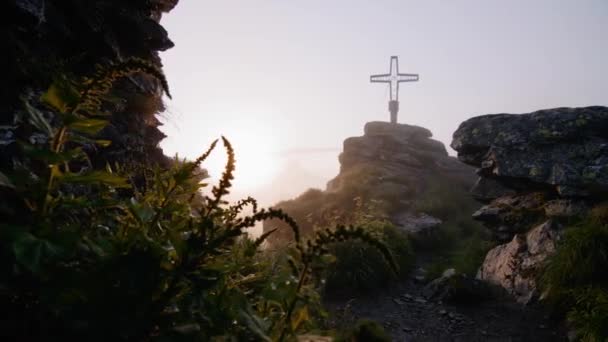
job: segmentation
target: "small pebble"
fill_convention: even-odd
[[[419,297],[415,299],[415,302],[423,304],[428,302],[427,301],[427,300],[423,298]]]
[[[394,298],[393,297],[393,301],[397,304],[399,305],[403,305],[406,303],[400,300],[401,299]]]

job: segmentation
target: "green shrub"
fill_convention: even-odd
[[[462,221],[455,225],[450,222],[444,223],[439,227],[437,232],[432,236],[423,241],[415,241],[415,250],[422,250],[428,253],[432,253],[435,260],[427,269],[427,279],[431,280],[440,276],[446,269],[453,268],[460,272],[474,277],[483,262],[487,253],[494,245],[489,233],[478,222]]]
[[[608,270],[608,226],[589,222],[584,222],[566,230],[563,237],[559,242],[556,252],[549,260],[542,278],[543,285],[549,292],[575,288],[590,286],[598,286],[608,288],[608,273],[604,271]]]
[[[568,321],[577,329],[577,339],[588,342],[602,342],[608,340],[608,290],[600,288],[586,288],[572,293],[575,299],[575,303],[572,309],[567,314]]]
[[[327,269],[325,288],[326,293],[332,296],[341,296],[378,289],[395,280],[397,276],[383,257],[378,251],[366,244],[355,241],[347,241],[336,244],[330,248],[336,259]],[[397,262],[399,269],[399,276],[407,275],[413,264],[414,257],[411,245],[407,236],[388,222],[376,221],[363,226],[367,230],[385,242]]]
[[[566,314],[567,318],[577,331],[579,338],[584,341],[603,341],[608,339],[608,288],[608,235],[608,226],[592,219],[569,228],[565,232],[557,247],[555,254],[550,257],[542,274],[539,279],[539,283],[544,292],[543,297],[554,309],[559,314]]]
[[[414,202],[415,209],[441,219],[443,223],[432,233],[412,240],[416,253],[432,254],[435,260],[427,269],[427,279],[431,280],[440,276],[447,268],[455,268],[458,272],[474,276],[481,265],[488,251],[492,248],[493,244],[489,231],[481,224],[472,219],[471,215],[480,205],[472,199],[467,188],[460,186],[454,186],[445,176],[435,175],[434,182],[428,183],[428,189],[425,194]]]
[[[130,58],[122,62],[101,67],[93,78],[53,84],[43,96],[44,104],[24,102],[23,114],[15,124],[23,131],[38,135],[35,144],[29,139],[19,143],[18,161],[0,171],[0,194],[9,200],[0,205],[0,334],[6,340],[171,341],[243,340],[248,341],[290,340],[312,329],[321,310],[311,271],[312,266],[321,264],[328,251],[328,245],[355,238],[376,248],[393,269],[397,268],[389,249],[380,241],[361,228],[339,226],[332,230],[319,230],[304,246],[297,224],[280,210],[258,209],[256,200],[249,198],[232,205],[223,200],[230,190],[235,164],[235,155],[228,140],[221,138],[229,158],[220,181],[205,197],[198,192],[203,186],[199,167],[213,150],[216,142],[194,162],[175,160],[171,169],[143,169],[134,173],[118,166],[94,169],[83,146],[102,148],[111,142],[95,140],[96,134],[108,124],[99,110],[116,79],[143,72],[157,77],[167,92],[167,86],[161,71],[143,61]],[[281,255],[271,256],[260,252],[259,247],[274,230],[252,241],[244,231],[258,222],[272,218],[283,220],[292,231],[295,241]],[[250,217],[240,213],[247,206],[254,208]],[[47,119],[50,111],[54,120]]]

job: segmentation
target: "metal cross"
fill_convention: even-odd
[[[390,62],[390,74],[372,75],[369,80],[373,83],[389,83],[390,93],[389,110],[391,114],[391,123],[397,123],[397,115],[399,108],[399,84],[403,82],[414,82],[419,80],[419,74],[405,74],[399,73],[398,56],[392,56]]]

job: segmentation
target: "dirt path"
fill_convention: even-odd
[[[370,319],[381,323],[395,341],[550,341],[567,341],[563,330],[550,320],[540,307],[522,306],[506,299],[489,301],[469,306],[455,306],[427,301],[422,297],[423,284],[415,279],[411,278],[375,294],[342,300],[327,302],[326,306],[335,318],[330,324],[334,326],[351,326],[359,319]]]

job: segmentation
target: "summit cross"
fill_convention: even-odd
[[[390,62],[390,74],[371,75],[370,82],[375,83],[389,83],[390,91],[389,111],[391,115],[391,123],[397,123],[397,117],[399,109],[399,84],[403,82],[414,82],[419,80],[419,74],[405,74],[399,73],[398,56],[392,56]]]

